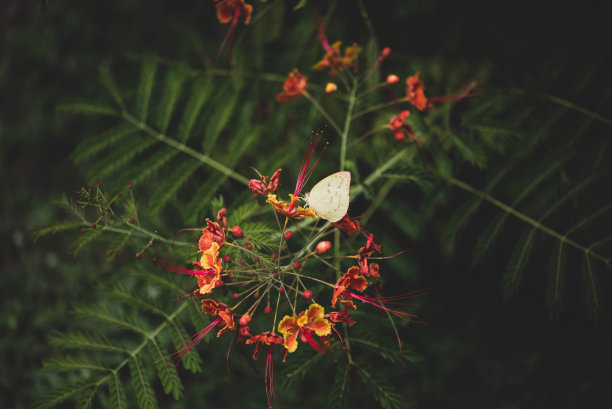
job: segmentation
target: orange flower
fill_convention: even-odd
[[[351,300],[351,296],[345,291],[351,288],[359,292],[363,291],[367,288],[368,284],[365,278],[361,275],[358,267],[352,266],[348,270],[338,281],[335,286],[332,301],[332,307],[335,307],[336,302],[338,301],[346,307],[355,309],[356,307]]]
[[[313,67],[314,70],[321,71],[330,68],[329,76],[333,76],[337,75],[339,70],[343,68],[353,68],[355,65],[355,61],[362,50],[356,43],[351,46],[346,46],[344,56],[341,55],[341,41],[338,41],[333,44],[320,61],[316,63]]]
[[[300,219],[303,217],[310,217],[316,220],[317,216],[311,208],[304,209],[302,206],[295,207],[295,203],[300,199],[291,194],[290,195],[291,202],[288,204],[282,201],[277,200],[277,195],[268,195],[266,202],[272,204],[277,212],[292,218]]]
[[[355,321],[349,316],[349,310],[345,310],[347,309],[337,312],[333,312],[326,315],[326,316],[331,322],[336,323],[345,323],[349,326],[355,325]]]
[[[360,226],[359,222],[355,219],[351,219],[347,213],[340,221],[333,223],[334,226],[345,233],[349,235],[360,231]]]
[[[379,278],[379,268],[378,264],[374,263],[368,264],[367,258],[371,256],[375,252],[380,252],[382,247],[374,242],[374,237],[371,233],[368,238],[365,246],[360,248],[357,256],[358,262],[360,266],[360,273],[367,276],[377,279]]]
[[[251,179],[249,183],[249,188],[252,192],[254,196],[262,195],[264,194],[268,195],[274,193],[280,185],[280,173],[283,169],[279,169],[271,176],[269,182],[267,176],[263,176],[255,169],[259,176],[260,176],[261,180]]]
[[[224,24],[228,23],[234,19],[238,19],[241,15],[245,16],[244,24],[249,24],[253,7],[242,0],[223,0],[216,4],[217,15],[218,21]]]
[[[269,346],[275,344],[279,344],[283,346],[284,342],[283,338],[276,334],[271,332],[264,332],[264,333],[256,335],[246,341],[246,344],[256,344],[253,356],[253,359],[257,360],[262,351],[264,344]],[[285,361],[285,359],[282,360]]]
[[[279,102],[289,102],[295,99],[300,97],[306,90],[308,85],[307,77],[303,75],[295,68],[293,71],[289,73],[288,79],[284,82],[283,87],[283,91],[277,95],[276,100]]]
[[[406,81],[407,88],[406,89],[406,94],[409,102],[419,110],[422,111],[429,107],[427,98],[425,97],[424,90],[425,89],[424,84],[419,78],[419,73],[417,72],[416,74],[407,78]]]
[[[213,242],[217,243],[219,249],[222,247],[225,241],[225,233],[218,223],[210,221],[209,219],[206,219],[207,224],[206,228],[202,229],[202,235],[199,240],[199,252],[203,253],[208,250]],[[224,217],[225,212],[220,211],[219,214]]]
[[[283,334],[285,347],[290,354],[297,349],[297,336],[301,335],[317,350],[321,352],[322,348],[312,337],[312,332],[321,337],[331,334],[331,324],[324,316],[324,308],[318,304],[312,304],[308,309],[302,312],[296,317],[285,316],[278,325],[279,332]]]
[[[195,292],[198,297],[212,292],[217,281],[220,280],[220,274],[222,270],[221,260],[218,256],[219,250],[219,246],[217,242],[212,242],[208,250],[203,253],[199,263],[195,262],[195,265],[203,270],[210,270],[205,273],[197,275],[198,285],[199,289]]]
[[[203,312],[212,316],[218,316],[224,321],[225,325],[217,334],[218,337],[224,333],[230,330],[234,330],[235,326],[232,310],[226,304],[217,301],[213,299],[202,299],[202,308]]]
[[[406,121],[410,114],[410,111],[404,110],[399,114],[391,118],[389,125],[390,129],[394,135],[395,139],[401,142],[407,142],[406,136],[415,141],[419,141],[419,139],[415,137],[413,129],[406,123]]]

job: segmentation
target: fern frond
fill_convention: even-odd
[[[75,314],[85,319],[92,320],[109,325],[126,329],[147,336],[147,329],[140,326],[141,324],[134,321],[130,321],[122,317],[115,316],[105,309],[98,307],[99,308],[79,306],[75,308]]]
[[[51,336],[50,340],[53,345],[67,349],[97,350],[122,353],[126,353],[125,349],[115,344],[115,342],[105,337],[95,334],[88,334],[77,332],[65,334],[55,334]]]
[[[63,220],[34,228],[32,232],[32,238],[35,243],[39,238],[44,236],[68,230],[76,230],[84,225],[82,221]]]
[[[35,405],[35,409],[49,409],[55,406],[64,401],[73,397],[83,390],[94,385],[90,382],[80,382],[61,387],[54,390],[49,393],[45,396],[38,400]]]
[[[114,80],[110,71],[109,67],[105,65],[105,66],[100,67],[100,74],[101,80],[103,84],[106,88],[122,111],[126,111],[126,107],[121,96],[118,88]]]
[[[157,190],[149,202],[149,207],[152,212],[157,212],[171,199],[176,196],[178,191],[193,173],[200,167],[199,161],[191,160],[186,160],[180,163]]]
[[[350,380],[350,371],[351,367],[348,363],[344,365],[338,365],[337,372],[329,395],[327,407],[330,409],[337,409],[348,408],[348,403]]]
[[[83,248],[83,247],[90,243],[99,238],[103,231],[101,228],[91,229],[87,230],[84,234],[80,234],[77,240],[70,247],[69,251],[75,258],[79,253]]]
[[[528,261],[534,247],[535,239],[537,230],[533,228],[524,231],[517,243],[511,255],[506,272],[503,278],[503,282],[502,286],[504,291],[504,298],[507,299],[511,296],[521,282],[522,277],[522,273]]]
[[[240,118],[250,118],[250,112],[244,112],[246,111],[245,107],[248,107],[253,104],[247,103],[239,114],[235,112],[236,106],[239,100],[239,96],[237,93],[233,93],[233,95],[225,100],[217,106],[217,108],[212,115],[213,121],[209,121],[205,130],[205,136],[202,142],[202,146],[205,153],[209,153],[215,145],[222,131],[226,129],[227,125],[232,117],[234,115]]]
[[[183,386],[177,372],[176,368],[169,358],[169,356],[165,356],[157,344],[154,338],[151,338],[149,342],[150,355],[154,358],[154,364],[157,369],[157,374],[162,384],[165,394],[171,394],[176,401],[181,397],[183,390]]]
[[[71,155],[71,159],[77,164],[85,162],[95,155],[101,152],[106,148],[113,145],[137,131],[138,130],[129,124],[121,124],[98,135],[85,140],[79,144]]]
[[[129,365],[132,383],[137,398],[138,404],[140,409],[157,409],[158,406],[154,391],[150,383],[142,365],[138,358],[132,356],[129,360]]]
[[[301,381],[308,372],[321,360],[324,355],[322,354],[314,354],[310,351],[300,352],[292,354],[292,359],[287,362],[285,366],[279,374],[279,381],[278,385],[281,390],[287,390],[292,388],[296,383]]]
[[[549,264],[547,295],[547,306],[551,314],[556,314],[559,310],[562,302],[565,278],[566,257],[563,242],[559,241],[551,257]]]
[[[409,345],[402,345],[401,351],[396,345],[394,348],[382,345],[372,340],[351,337],[350,342],[361,346],[368,350],[393,363],[403,363],[406,361],[413,363],[417,363],[422,361],[424,357],[418,353]]]
[[[70,371],[83,369],[95,371],[109,371],[110,369],[88,358],[70,356],[58,357],[48,359],[42,362],[44,368],[56,371]]]
[[[58,110],[65,112],[85,114],[107,115],[110,116],[118,116],[121,114],[114,109],[109,107],[97,105],[86,102],[74,102],[70,103],[65,103],[58,106]]]
[[[127,401],[123,387],[118,375],[115,371],[111,376],[108,382],[109,392],[109,401],[111,409],[127,409],[128,407]]]
[[[587,311],[590,318],[594,318],[596,313],[600,307],[600,296],[598,284],[597,271],[592,260],[589,252],[585,252],[584,257],[585,261],[583,269],[583,279],[587,304]]]
[[[184,111],[182,120],[180,124],[178,138],[181,142],[185,143],[189,139],[192,134],[192,131],[198,117],[203,106],[210,94],[212,85],[211,84],[211,78],[207,76],[203,76],[196,81],[193,87],[191,95],[187,103]]]
[[[406,404],[404,399],[384,376],[380,374],[374,376],[362,366],[357,366],[358,372],[367,389],[371,392],[373,396],[380,404],[383,409],[398,409],[405,408]]]
[[[96,393],[98,385],[96,383],[92,388],[84,389],[78,393],[78,397],[77,401],[75,405],[75,409],[88,409],[92,407],[93,403],[93,399]]]
[[[152,92],[156,73],[158,65],[158,60],[154,57],[148,56],[143,59],[141,67],[141,71],[136,100],[138,116],[142,122],[146,122],[147,119],[148,109]]]
[[[157,114],[154,120],[154,123],[161,133],[165,133],[171,120],[176,104],[182,92],[186,78],[186,67],[179,65],[171,68],[166,74],[164,82],[164,88],[160,102],[157,109]]]
[[[107,156],[93,165],[88,173],[88,178],[90,181],[103,179],[115,172],[120,168],[124,166],[136,156],[154,144],[155,141],[145,136],[137,135],[128,140],[122,146],[121,153]]]
[[[179,153],[175,150],[170,148],[164,148],[149,156],[138,165],[131,168],[115,178],[112,185],[116,189],[120,189],[130,183],[137,184],[141,184],[158,172]]]
[[[124,235],[118,235],[109,245],[106,250],[106,261],[111,262],[122,252],[126,244],[129,240],[132,234],[126,234]]]
[[[190,348],[183,356],[181,360],[182,363],[185,368],[193,373],[197,373],[202,372],[202,367],[203,361],[197,352],[196,348]],[[188,333],[180,323],[174,322],[173,326],[175,330],[169,330],[170,335],[174,346],[177,350],[181,348],[189,337]]]

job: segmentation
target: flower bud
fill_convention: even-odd
[[[296,269],[300,269],[302,266],[300,262],[299,261],[295,261],[297,262],[294,262],[293,267]]]
[[[132,189],[133,187],[133,185],[130,181],[127,185],[129,189]]]
[[[284,294],[285,292],[284,288],[282,286],[281,289],[280,287],[278,291],[279,293],[280,294]]]
[[[332,82],[329,82],[326,84],[325,91],[328,95],[329,94],[336,92],[338,88],[336,84]]]
[[[266,314],[270,314],[272,312],[272,308],[270,306],[266,306],[264,310],[265,315]]]
[[[312,293],[310,290],[307,290],[303,292],[303,294],[304,298],[309,299],[311,299],[313,294]]]
[[[239,226],[233,226],[231,230],[232,230],[232,232],[235,236],[237,238],[241,238],[245,235],[244,234],[242,230]]]
[[[286,231],[284,234],[285,241],[286,240],[290,240],[292,238],[293,234],[293,232],[291,231]]]
[[[229,279],[233,279],[235,277],[233,273],[229,273],[228,276]]]
[[[391,85],[399,82],[400,80],[398,76],[393,74],[390,74],[386,79],[386,83],[387,85]]]
[[[253,298],[257,300],[259,297],[260,296],[259,293],[255,293],[254,295],[253,293]]]
[[[224,283],[223,281],[219,279],[220,280],[216,280],[215,283],[215,287],[221,287],[225,284]]]
[[[243,326],[244,326],[248,325],[251,321],[252,317],[248,314],[246,313],[242,315],[239,321],[239,324]]]
[[[330,250],[332,246],[332,243],[329,241],[322,241],[317,244],[315,251],[317,254],[321,254],[326,252]]]
[[[233,300],[237,300],[239,298],[239,294],[238,293],[234,293],[233,295],[232,293],[232,298]]]
[[[119,199],[122,195],[122,194],[120,191],[118,194],[117,192],[117,196]]]
[[[252,244],[249,242],[247,242],[245,246],[247,249],[252,249]]]
[[[278,257],[278,253],[274,252],[275,253],[271,253],[273,254],[271,255],[273,259],[277,259]]]
[[[92,229],[95,229],[96,228],[96,224],[94,222],[91,226]]]
[[[382,51],[379,57],[378,56],[378,61],[381,62],[389,56],[391,52],[391,50],[389,47],[385,47]]]
[[[134,218],[130,218],[129,221],[129,222],[133,224],[134,222],[135,224],[135,219]]]
[[[84,227],[80,229],[80,233],[83,234],[87,231],[86,230]]]
[[[135,256],[136,259],[141,259],[142,256],[141,253],[136,253]]]
[[[229,263],[230,261],[230,257],[227,255],[226,255],[222,257],[222,261],[225,263]]]

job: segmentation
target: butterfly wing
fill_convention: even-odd
[[[335,173],[326,177],[317,183],[312,189],[309,194],[308,201],[309,206],[316,212],[318,216],[331,222],[338,222],[347,212],[350,200],[349,193],[351,174],[347,171]]]

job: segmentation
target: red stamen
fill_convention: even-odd
[[[318,22],[317,27],[318,35],[320,39],[322,46],[327,54],[335,54],[335,51],[330,45],[324,31],[324,23],[323,19],[319,14],[318,18]]]
[[[195,346],[202,341],[203,338],[216,326],[224,320],[220,317],[218,317],[203,329],[189,338],[181,342],[181,344],[184,344],[191,340],[187,345],[180,350],[170,355],[171,356],[177,355],[173,360],[174,364],[178,365],[186,353]]]
[[[273,408],[276,404],[277,399],[276,396],[274,376],[273,358],[274,344],[269,346],[267,355],[266,360],[265,373],[266,393],[268,401],[269,408]]]
[[[349,291],[344,291],[347,293],[353,298],[372,305],[389,312],[394,315],[402,319],[407,321],[420,323],[424,324],[425,322],[421,320],[418,316],[407,312],[396,310],[391,309],[382,305],[382,301],[378,301],[381,299],[375,299],[368,297],[355,294]]]

